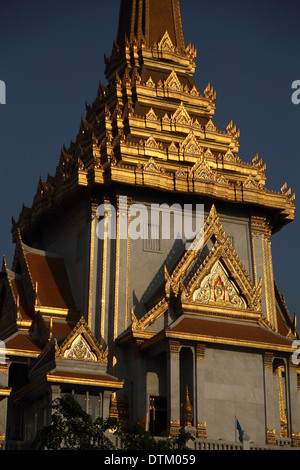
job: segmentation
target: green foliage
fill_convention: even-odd
[[[90,415],[84,411],[76,400],[73,395],[64,395],[53,402],[52,407],[53,411],[50,425],[45,427],[38,431],[33,446],[34,448],[44,450],[116,450],[115,445],[109,437],[107,431],[110,429],[114,436],[118,438],[123,450],[141,450],[145,451],[156,450],[187,449],[186,445],[189,439],[195,439],[188,433],[182,433],[175,439],[170,438],[162,439],[155,439],[149,431],[146,431],[142,425],[138,423],[131,423],[127,421],[121,421],[111,418],[106,419],[98,418],[94,421]]]
[[[127,421],[117,422],[117,425],[114,434],[120,438],[121,444],[121,448],[124,450],[142,450],[146,451],[151,450],[170,450],[172,447],[172,442],[170,439],[162,440],[156,440],[150,432],[145,430],[141,424],[137,423],[131,423]]]
[[[105,433],[113,424],[110,419],[104,420],[101,418],[96,419],[94,422],[89,414],[84,411],[72,395],[64,395],[53,402],[52,408],[54,412],[51,419],[51,424],[43,428],[37,433],[34,446],[40,449],[49,450],[75,450],[73,449],[84,450],[96,449],[108,450],[115,448]]]

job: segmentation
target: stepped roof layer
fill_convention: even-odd
[[[246,205],[268,214],[273,233],[294,218],[295,196],[285,182],[279,191],[270,191],[265,187],[266,175],[266,165],[258,154],[246,163],[239,155],[239,130],[232,120],[224,130],[220,130],[214,119],[216,104],[216,92],[209,83],[204,91],[200,91],[193,79],[196,63],[197,50],[191,43],[185,46],[179,4],[179,0],[157,1],[122,0],[118,33],[109,58],[105,58],[106,86],[100,82],[95,100],[86,106],[86,114],[81,120],[78,134],[68,147],[63,146],[56,172],[45,181],[40,178],[32,206],[23,208],[18,221],[13,221],[13,234],[18,226],[25,240],[42,216],[54,212],[76,194],[80,196],[88,188],[87,195],[92,191],[128,185],[135,188],[147,188],[179,195],[186,194],[216,201]]]

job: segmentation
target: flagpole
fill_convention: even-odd
[[[237,420],[235,415],[235,443],[237,443]]]

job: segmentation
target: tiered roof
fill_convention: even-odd
[[[254,217],[264,214],[273,233],[294,219],[294,196],[285,183],[277,193],[266,189],[266,165],[257,154],[248,164],[239,157],[239,130],[232,120],[223,131],[214,121],[216,93],[210,83],[201,93],[193,79],[197,51],[191,44],[185,45],[178,0],[122,0],[118,35],[105,69],[107,85],[100,83],[95,101],[86,107],[86,115],[81,120],[78,134],[68,147],[63,147],[55,174],[45,181],[40,178],[32,207],[23,207],[18,221],[13,221],[13,235],[17,248],[12,270],[8,270],[4,259],[0,289],[1,314],[0,319],[0,339],[5,337],[7,354],[40,359],[32,367],[46,363],[49,356],[55,361],[68,359],[64,354],[80,340],[96,364],[103,352],[93,339],[87,325],[82,323],[72,292],[64,262],[61,257],[29,246],[37,237],[40,219],[50,224],[50,217],[68,208],[68,204],[85,195],[92,198],[94,190],[119,189],[148,188],[162,200],[164,194],[196,196],[198,201],[225,202],[252,208]],[[195,276],[187,279],[187,273],[200,258],[200,250],[183,255],[170,273],[165,270],[165,283],[152,299],[145,315],[139,319],[132,311],[132,325],[119,340],[124,342],[133,336],[146,339],[144,348],[163,338],[184,336],[202,341],[217,338],[221,342],[229,342],[240,337],[241,344],[248,346],[277,348],[290,351],[292,339],[298,335],[280,294],[276,291],[278,323],[282,338],[261,316],[261,283],[255,284],[244,268],[222,227],[214,207],[205,224],[205,236],[214,238],[214,245],[206,259],[195,268]],[[204,311],[213,316],[209,299],[205,297],[206,284],[213,280],[224,294],[216,303],[219,322],[211,318],[199,318]],[[159,334],[151,325],[168,310],[170,303],[175,301],[175,311],[179,317],[171,328],[163,328]],[[73,381],[89,380],[81,374],[76,380],[74,374],[65,369],[56,370],[56,375],[47,375],[45,380],[61,381],[61,374]],[[105,384],[104,377],[88,378]],[[224,285],[231,294],[225,299]],[[115,380],[115,389],[122,385]]]
[[[70,198],[80,194],[87,188],[104,188],[127,184],[131,186],[171,192],[175,194],[194,194],[206,198],[245,205],[268,211],[273,232],[294,219],[294,196],[285,182],[278,192],[266,190],[266,164],[259,155],[255,155],[250,162],[245,162],[239,155],[239,128],[231,121],[223,131],[214,121],[216,92],[209,83],[201,93],[193,79],[197,50],[190,44],[185,46],[178,0],[159,1],[155,0],[140,1],[122,0],[119,29],[110,58],[106,58],[106,86],[100,82],[97,95],[92,104],[86,106],[86,115],[82,117],[77,138],[67,147],[63,146],[55,175],[39,181],[32,207],[24,207],[17,222],[13,222],[13,234],[18,226],[26,240],[25,232],[30,232],[42,216],[53,212]]]

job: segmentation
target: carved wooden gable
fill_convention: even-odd
[[[103,351],[102,347],[97,342],[85,321],[82,317],[76,326],[65,340],[60,347],[57,346],[56,356],[62,358],[81,361],[98,362],[106,363],[108,350]]]
[[[140,319],[132,313],[133,329],[142,330],[146,328],[167,311],[171,301],[176,306],[178,314],[192,312],[196,314],[220,314],[230,316],[255,317],[259,318],[262,314],[261,309],[262,285],[261,278],[257,286],[252,280],[242,263],[223,227],[213,205],[204,225],[190,247],[184,254],[170,274],[165,266],[164,296],[158,299],[157,303]]]

